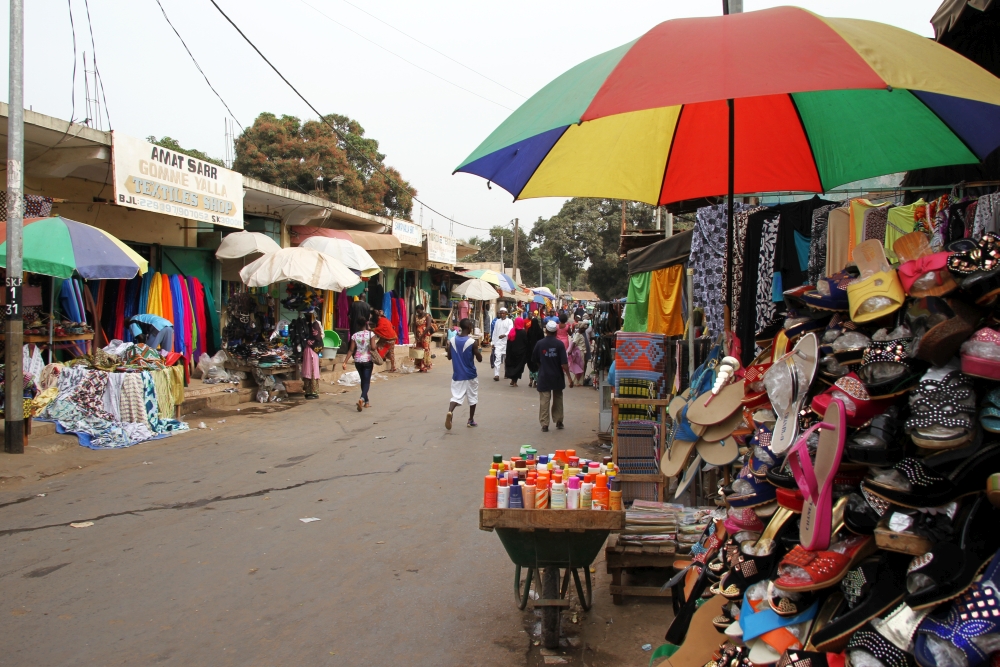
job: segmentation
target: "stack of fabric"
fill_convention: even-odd
[[[677,546],[677,534],[680,518],[684,509],[682,505],[639,500],[635,500],[630,508],[626,512],[626,526],[618,542],[639,545],[654,544],[658,546]]]

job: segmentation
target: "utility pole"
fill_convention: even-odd
[[[515,217],[514,224],[514,232],[513,251],[512,266],[513,280],[516,281],[518,274],[518,251],[519,219]]]
[[[501,231],[500,242],[500,261],[501,273],[505,272],[504,271],[504,242],[503,244],[504,238]]]
[[[539,287],[543,287],[543,270],[542,259],[539,259]]]
[[[5,357],[5,452],[23,454],[23,392],[22,375],[23,315],[21,311],[22,279],[22,232],[24,205],[23,186],[24,119],[23,114],[23,0],[10,0],[8,157],[7,162],[6,292]]]

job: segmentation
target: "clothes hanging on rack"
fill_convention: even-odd
[[[703,309],[708,330],[715,333],[722,333],[724,324],[724,300],[719,297],[724,294],[723,272],[726,261],[727,233],[727,204],[698,208],[691,244],[691,260],[690,265],[693,271],[693,298],[695,307]],[[744,204],[737,204],[741,209]]]

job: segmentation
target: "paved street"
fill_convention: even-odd
[[[491,380],[485,363],[480,365],[482,387],[477,429],[466,429],[467,408],[458,409],[454,431],[444,431],[443,419],[449,396],[450,364],[441,356],[430,374],[398,376],[372,384],[370,410],[355,412],[356,389],[326,384],[320,400],[294,404],[243,404],[240,410],[186,415],[193,427],[203,420],[208,428],[119,451],[90,452],[58,436],[34,439],[23,459],[0,453],[0,580],[4,629],[0,665],[388,665],[543,665],[534,611],[517,612],[512,592],[513,567],[495,535],[477,530],[482,478],[493,452],[512,453],[522,443],[534,443],[542,452],[571,447],[596,456],[597,392],[585,387],[566,391],[567,430],[542,434],[537,423],[537,393],[523,382],[518,389]],[[642,644],[660,645],[670,612],[666,599],[612,606],[602,556],[596,564],[595,608],[587,614],[575,607],[564,615],[565,649],[558,654],[573,665],[646,665]],[[91,527],[73,528],[69,523],[87,521]]]

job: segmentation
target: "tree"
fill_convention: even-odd
[[[377,141],[366,136],[363,127],[355,120],[336,114],[325,115],[322,121],[307,121],[303,123],[296,117],[285,115],[279,117],[266,112],[258,116],[251,127],[247,128],[236,141],[236,157],[233,168],[246,175],[266,182],[338,202],[359,210],[381,216],[410,219],[416,190],[394,168],[386,166]],[[333,179],[343,177],[339,185]],[[330,123],[338,130],[333,132]]]
[[[567,201],[556,215],[548,219],[539,219],[532,230],[531,238],[536,247],[535,253],[543,259],[547,274],[557,268],[561,271],[561,287],[588,287],[604,299],[626,297],[628,285],[627,265],[618,255],[621,230],[622,204],[620,200],[574,198]],[[626,219],[629,229],[653,229],[654,223],[655,207],[635,202],[625,202]]]
[[[147,141],[177,153],[184,154],[221,167],[225,166],[223,161],[209,156],[203,152],[195,149],[186,149],[181,146],[178,141],[168,136],[164,136],[159,139],[152,135],[147,137]]]
[[[508,268],[513,266],[514,237],[512,228],[501,226],[495,226],[490,229],[488,237],[472,237],[469,242],[479,247],[479,251],[465,260],[471,262],[500,262],[501,239],[503,237],[504,267]],[[518,266],[524,276],[529,275],[531,264],[538,264],[530,247],[530,239],[523,227],[519,227],[518,234]]]

